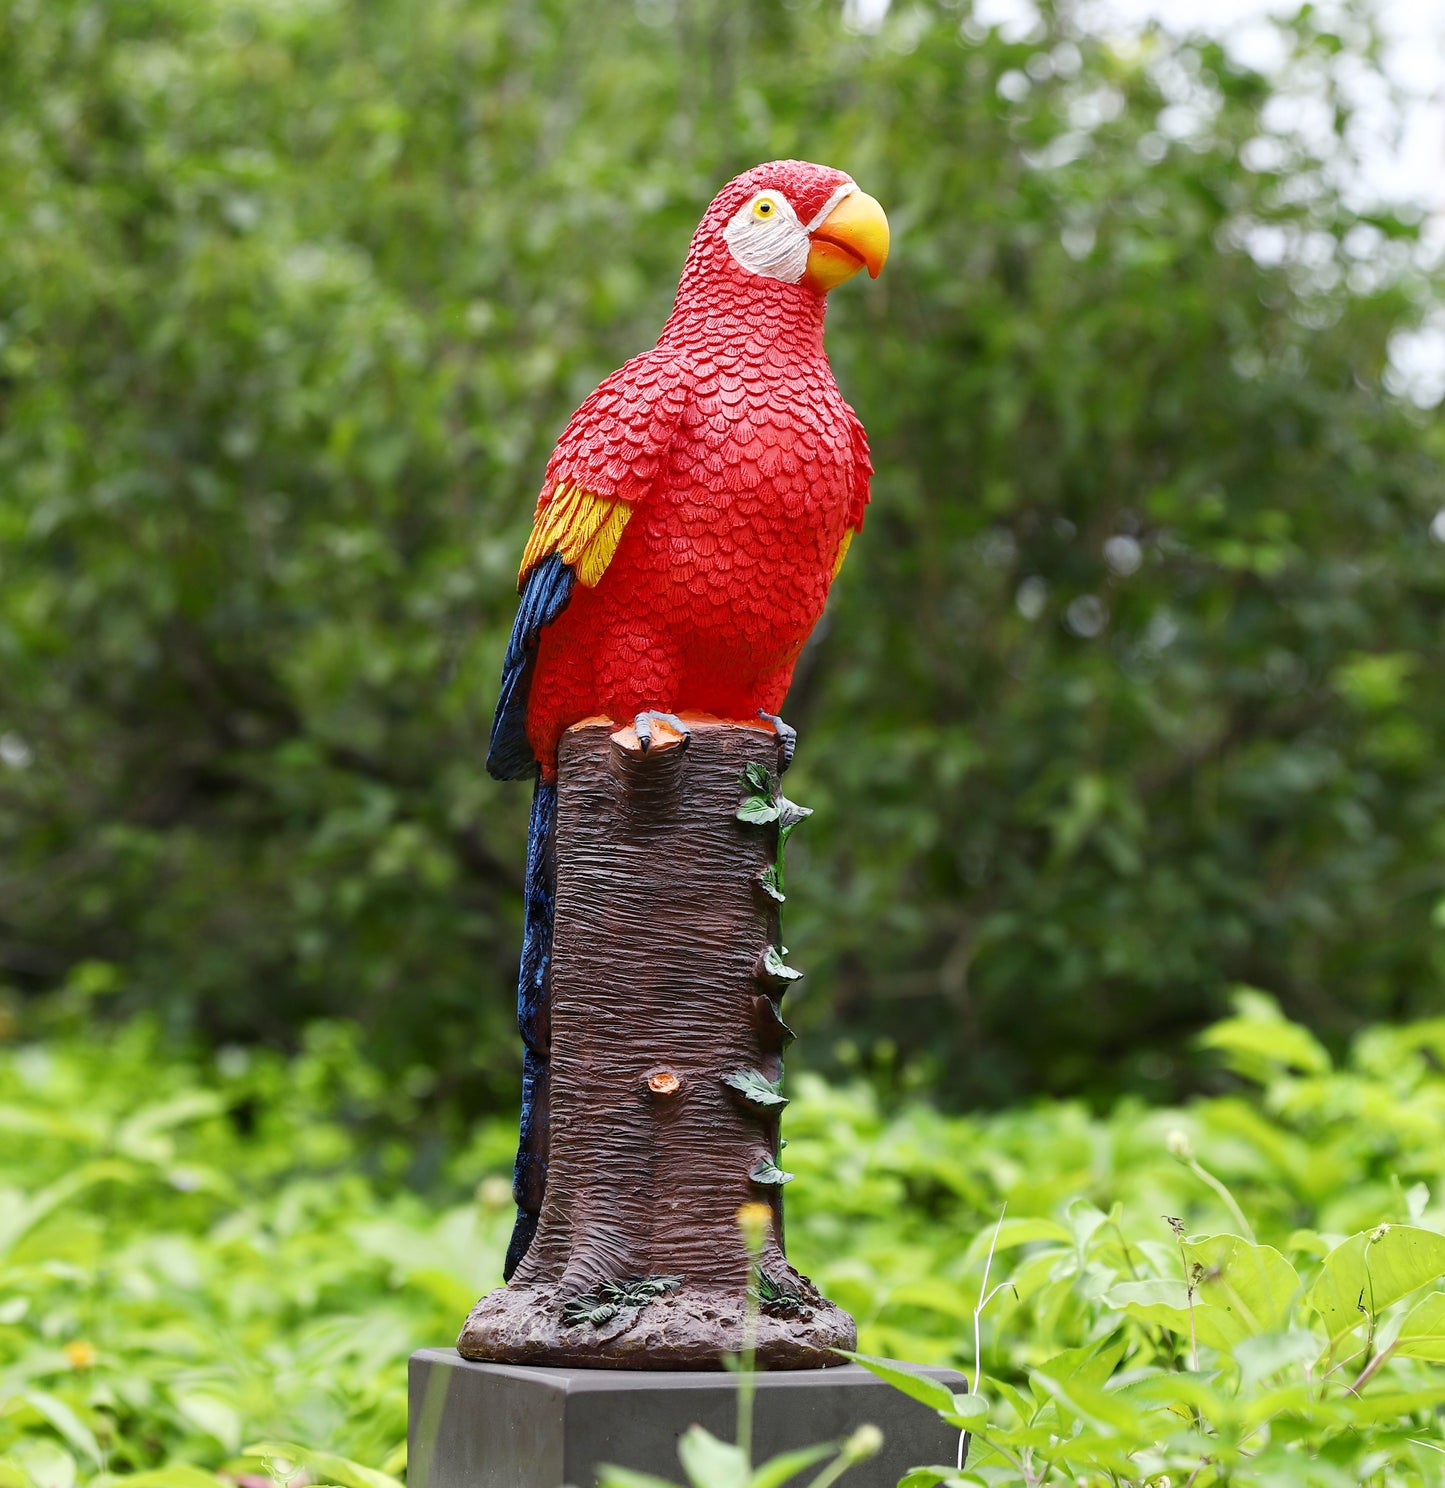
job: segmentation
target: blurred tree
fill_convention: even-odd
[[[1347,169],[1369,30],[1348,10],[1330,28],[1309,8],[1286,30],[1293,56],[1269,81],[1202,41],[1091,38],[1061,2],[1021,41],[977,25],[965,4],[897,4],[874,35],[849,31],[836,4],[713,0],[285,0],[9,0],[0,28],[0,975],[26,991],[63,983],[156,1007],[211,1038],[281,1038],[314,1013],[356,1014],[390,1066],[469,1101],[514,1098],[511,1009],[526,791],[493,785],[480,768],[516,568],[546,454],[570,410],[611,367],[656,338],[692,227],[719,182],[752,161],[791,153],[846,166],[890,207],[898,246],[874,293],[837,296],[829,342],[841,383],[871,429],[879,471],[871,515],[789,703],[804,738],[793,793],[821,810],[795,843],[789,941],[811,975],[798,1017],[926,1052],[950,1100],[1179,1081],[1185,1040],[1237,978],[1261,983],[1323,1032],[1427,1007],[1445,980],[1444,557],[1427,532],[1442,499],[1440,432],[1386,385],[1389,341],[1433,303],[1413,220],[1350,207]]]

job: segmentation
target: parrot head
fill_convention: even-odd
[[[714,199],[694,236],[683,284],[703,278],[733,280],[742,288],[761,279],[796,286],[819,299],[864,267],[875,279],[887,260],[890,228],[882,207],[842,171],[801,161],[783,160],[759,165],[733,179]]]

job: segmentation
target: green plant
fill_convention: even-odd
[[[396,1182],[412,1154],[378,1149],[364,1136],[368,1114],[389,1099],[385,1085],[357,1055],[353,1031],[317,1025],[296,1058],[232,1049],[201,1065],[166,1053],[153,1025],[137,1023],[97,1041],[71,1036],[0,1049],[0,1482],[7,1488],[62,1488],[123,1478],[141,1488],[221,1488],[216,1472],[267,1477],[264,1457],[282,1457],[343,1488],[388,1488],[405,1465],[405,1360],[414,1347],[451,1338],[475,1296],[492,1284],[512,1213],[506,1182],[494,1179],[474,1198],[454,1183],[450,1202],[427,1204]],[[502,1167],[502,1146],[487,1164]]]
[[[808,1481],[807,1488],[829,1488],[853,1466],[875,1454],[883,1438],[877,1428],[864,1425],[842,1443],[822,1444],[781,1454],[754,1469],[747,1454],[734,1445],[722,1442],[698,1425],[688,1429],[679,1441],[679,1457],[691,1488],[782,1488],[789,1484],[801,1484],[802,1474],[828,1457],[832,1460]],[[598,1488],[680,1488],[677,1484],[652,1475],[616,1468],[605,1468],[599,1477]]]
[[[1141,1488],[1166,1480],[1213,1488],[1223,1485],[1437,1484],[1445,1480],[1440,1424],[1445,1394],[1445,1235],[1407,1225],[1382,1225],[1326,1248],[1317,1236],[1295,1237],[1294,1263],[1278,1250],[1227,1233],[1186,1238],[1178,1226],[1177,1247],[1124,1233],[1118,1217],[1082,1204],[1069,1209],[1070,1239],[1024,1247],[1019,1264],[1023,1288],[1067,1279],[1084,1341],[1028,1369],[1025,1389],[1000,1381],[961,1396],[879,1360],[859,1356],[859,1361],[973,1436],[970,1470],[942,1466],[909,1474],[907,1488],[946,1484],[1108,1484]]]
[[[1000,1221],[987,1240],[975,1319],[972,1392],[961,1396],[879,1359],[859,1356],[860,1362],[973,1437],[972,1462],[917,1469],[904,1480],[907,1488],[944,1484],[1103,1485],[1131,1488],[1180,1483],[1202,1488],[1353,1484],[1429,1485],[1445,1480],[1445,1235],[1440,1232],[1438,1164],[1432,1229],[1418,1223],[1433,1206],[1429,1182],[1396,1183],[1390,1210],[1408,1221],[1378,1223],[1347,1237],[1301,1223],[1275,1246],[1257,1242],[1240,1202],[1199,1158],[1185,1129],[1166,1132],[1163,1148],[1244,1232],[1188,1235],[1183,1220],[1167,1212],[1155,1226],[1140,1225],[1118,1200],[1106,1211],[1081,1197],[1066,1205],[1058,1221]],[[1371,1125],[1355,1138],[1389,1149],[1401,1125],[1437,1126],[1442,1116],[1438,1055],[1445,1044],[1445,1021],[1385,1035],[1354,1082],[1334,1077],[1320,1045],[1256,994],[1244,992],[1237,1017],[1216,1026],[1202,1040],[1267,1085],[1266,1102],[1278,1109],[1345,1117],[1368,1110]],[[1293,1164],[1301,1186],[1330,1172],[1333,1143],[1306,1146],[1247,1110],[1225,1107],[1226,1125],[1277,1164]],[[984,1377],[979,1320],[988,1303],[1002,1296],[1000,1336],[1033,1314],[1066,1348],[1030,1347],[1022,1370],[1015,1342],[1013,1381]],[[991,1264],[1000,1247],[1013,1255],[1013,1277],[988,1292]],[[1406,1063],[1391,1071],[1381,1058],[1387,1050]]]
[[[1235,1013],[1202,1038],[1231,1071],[1229,1092],[1171,1109],[1125,1100],[1104,1115],[1058,1100],[963,1117],[915,1101],[884,1111],[870,1087],[790,1077],[789,1258],[857,1317],[866,1355],[958,1366],[974,1380],[973,1397],[935,1401],[977,1432],[969,1480],[1019,1484],[1009,1451],[1041,1482],[1101,1485],[1228,1482],[1238,1488],[1312,1484],[1366,1488],[1445,1484],[1445,1373],[1439,1364],[1445,1207],[1445,1019],[1363,1030],[1340,1064],[1261,993],[1240,990]],[[450,1339],[475,1297],[496,1283],[510,1222],[511,1120],[481,1122],[464,1143],[440,1144],[431,1121],[364,1060],[353,1029],[317,1024],[297,1057],[229,1048],[216,1057],[182,1057],[143,1021],[101,1038],[72,1023],[0,1048],[0,1483],[6,1488],[110,1488],[110,1474],[144,1488],[219,1488],[214,1474],[265,1474],[256,1446],[352,1488],[336,1461],[395,1475],[404,1466],[405,1362],[410,1350]],[[713,1472],[710,1448],[695,1446],[694,1467]]]

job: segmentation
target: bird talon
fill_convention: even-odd
[[[648,753],[653,743],[653,723],[661,723],[679,736],[681,747],[686,748],[691,736],[689,729],[676,714],[655,710],[646,710],[635,715],[633,726],[638,739],[639,749],[644,754]]]
[[[797,742],[797,731],[780,717],[759,708],[757,716],[762,720],[771,724],[774,729],[782,751],[782,770],[785,771],[792,764]]]

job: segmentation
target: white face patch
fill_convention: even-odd
[[[739,208],[724,230],[723,236],[734,259],[748,272],[790,283],[800,282],[806,270],[810,245],[809,234],[821,224],[843,198],[859,190],[854,182],[846,181],[835,190],[810,222],[804,226],[782,193],[770,190],[760,192]]]
[[[786,199],[777,191],[763,191],[739,208],[724,230],[723,236],[734,259],[749,273],[793,283],[800,281],[806,269],[809,247],[807,232]]]

